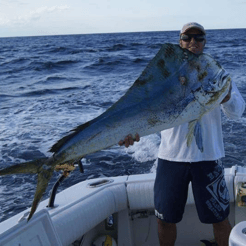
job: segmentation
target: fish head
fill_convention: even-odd
[[[202,54],[196,58],[188,61],[188,66],[187,71],[190,83],[190,91],[194,96],[198,102],[205,106],[211,106],[215,104],[218,105],[222,101],[229,91],[231,80],[230,76],[221,65],[208,54]]]

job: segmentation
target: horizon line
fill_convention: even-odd
[[[66,34],[52,34],[36,35],[32,35],[8,36],[0,37],[0,39],[9,38],[16,38],[33,37],[40,37],[57,36],[64,36],[83,35],[87,35],[110,34],[115,34],[132,33],[137,33],[154,32],[180,32],[180,30],[160,30],[158,31],[130,31],[112,32],[95,32],[90,33]],[[235,30],[246,29],[246,28],[213,28],[211,29],[206,29],[206,31],[223,30]]]

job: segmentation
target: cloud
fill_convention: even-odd
[[[44,6],[46,7],[41,7],[30,13],[32,15],[45,13],[49,13],[59,11],[65,10],[70,8],[66,5],[61,5],[63,6],[56,6],[50,7]]]
[[[20,3],[24,1],[19,0],[0,0],[0,4],[9,3]]]
[[[241,4],[245,4],[246,2],[246,0],[234,0],[231,2]]]
[[[5,26],[9,24],[10,22],[10,20],[5,18],[1,18],[0,16],[0,26]]]
[[[20,15],[11,19],[0,17],[0,26],[13,25],[20,25],[27,24],[33,21],[36,21],[40,19],[48,14],[62,11],[67,10],[71,7],[68,6],[66,5],[62,5],[60,6],[56,6],[48,7],[46,6],[38,8],[24,15]]]
[[[48,13],[52,13],[69,9],[70,8],[66,5],[61,5],[63,6],[56,6],[50,7],[44,6],[46,7],[41,7],[35,10],[36,11],[31,11],[30,14],[27,15],[20,18],[27,22],[31,20],[36,20],[40,19],[40,18]]]
[[[20,0],[0,0],[0,4],[4,6],[10,6],[23,5],[27,5],[28,3],[24,1]]]

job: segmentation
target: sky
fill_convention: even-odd
[[[153,0],[57,0],[0,0],[0,37],[27,36],[57,35],[64,34],[112,33],[113,32],[132,32],[180,30],[185,23],[193,21],[200,23],[207,29],[246,28],[246,0]]]

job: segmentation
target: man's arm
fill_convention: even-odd
[[[222,100],[221,104],[222,104],[230,100],[231,96],[232,86],[232,84],[230,84],[230,88],[228,93],[224,99]]]
[[[235,83],[232,81],[230,90],[228,94],[223,100],[221,103],[222,109],[226,116],[232,119],[239,119],[242,115],[245,109],[245,102],[238,89]]]

